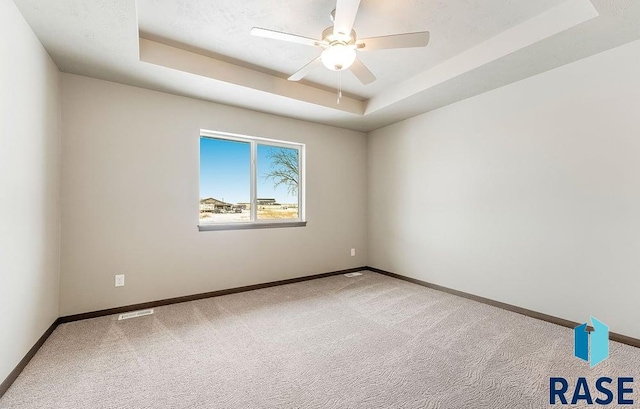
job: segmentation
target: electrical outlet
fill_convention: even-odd
[[[123,274],[119,275],[115,275],[115,287],[121,287],[125,286],[125,275]]]
[[[356,250],[357,249],[353,248],[351,250],[351,256],[355,256],[356,254]]]

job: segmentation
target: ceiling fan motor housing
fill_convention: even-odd
[[[351,30],[351,32],[349,35],[341,33],[339,34],[334,34],[334,27],[332,26],[323,30],[322,35],[323,40],[330,44],[336,41],[344,42],[346,44],[350,45],[356,43],[356,34],[355,30]]]

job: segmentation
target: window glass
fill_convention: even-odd
[[[239,226],[238,223],[260,227],[274,227],[275,223],[294,225],[304,225],[304,175],[303,171],[304,145],[296,143],[202,131],[200,142],[200,188],[199,225],[209,225],[205,230],[224,230],[226,224],[236,224],[227,228],[252,228],[252,226]]]
[[[251,143],[204,137],[200,141],[200,223],[223,223],[246,222],[251,220],[250,204],[251,168]]]
[[[257,218],[261,220],[278,219],[297,219],[299,215],[298,207],[299,203],[299,149],[258,144],[257,149]]]

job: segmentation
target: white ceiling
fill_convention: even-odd
[[[364,87],[348,72],[343,74],[343,87],[348,96],[337,106],[335,102],[336,73],[320,68],[301,83],[287,82],[286,77],[320,54],[316,48],[253,37],[248,32],[255,26],[317,38],[323,29],[331,25],[328,15],[335,6],[335,0],[302,1],[295,0],[136,0],[34,0],[14,0],[58,66],[63,71],[256,110],[354,129],[368,131],[527,77],[640,38],[640,0],[408,0],[401,2],[363,0],[354,27],[360,38],[406,32],[427,30],[431,32],[431,42],[428,48],[363,52],[361,58],[379,79]]]
[[[250,36],[251,27],[262,27],[319,39],[323,30],[332,25],[328,14],[335,8],[336,0],[318,0],[311,2],[296,0],[247,1],[227,0],[220,1],[200,0],[185,1],[175,0],[138,0],[139,27],[143,37],[180,46],[192,47],[226,57],[231,61],[288,77],[321,53],[318,48]],[[351,73],[343,73],[343,90],[363,100],[375,96],[391,85],[419,73],[484,41],[501,32],[562,2],[558,0],[515,1],[509,0],[475,1],[461,0],[391,2],[383,0],[363,0],[354,25],[359,38],[419,31],[430,31],[432,40],[430,46],[423,48],[373,51],[360,53],[363,61],[379,79],[366,87],[359,83]],[[308,82],[335,88],[338,74],[324,69],[319,69],[307,77]]]

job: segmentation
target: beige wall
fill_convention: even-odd
[[[72,75],[64,74],[62,90],[63,122],[63,216],[61,294],[61,315],[78,313],[349,268],[366,265],[366,139],[364,134],[141,89]],[[306,143],[307,187],[307,227],[236,231],[198,232],[199,186],[199,132],[201,128]],[[114,274],[126,273],[126,287],[114,288]],[[350,249],[356,247],[357,257],[350,257]]]
[[[379,268],[583,323],[592,314],[610,325],[612,331],[640,338],[640,147],[640,41],[613,50],[370,133],[368,144],[369,198],[369,264]]]
[[[12,1],[0,1],[0,196],[0,312],[0,381],[1,383],[58,316],[59,236],[60,232],[59,179],[59,72],[17,9]]]

